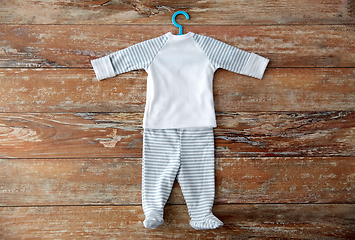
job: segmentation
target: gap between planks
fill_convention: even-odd
[[[142,204],[78,204],[62,205],[55,204],[51,205],[18,205],[0,206],[0,208],[36,208],[57,207],[116,207],[137,206],[142,206]],[[354,205],[355,203],[355,202],[341,202],[313,203],[299,203],[295,202],[291,203],[271,203],[255,202],[253,203],[214,203],[213,206],[232,206],[265,205],[308,205],[306,206],[315,205]],[[186,206],[186,204],[168,203],[167,202],[165,206]]]

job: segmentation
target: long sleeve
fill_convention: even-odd
[[[163,47],[167,40],[167,37],[164,35],[159,37],[152,39],[136,44],[124,49],[118,51],[98,59],[91,60],[91,63],[94,69],[97,79],[100,80],[118,75],[129,71],[148,68],[150,64],[158,52]]]
[[[208,58],[215,69],[221,68],[237,73],[253,77],[260,79],[262,78],[269,60],[256,54],[247,52],[212,38],[206,36],[195,34],[194,39],[204,52]]]

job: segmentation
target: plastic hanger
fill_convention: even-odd
[[[181,35],[183,34],[182,31],[182,27],[181,25],[177,23],[175,19],[177,15],[182,14],[189,20],[190,17],[189,16],[186,12],[182,11],[177,11],[177,13],[176,11],[172,17],[172,21],[175,26],[179,28],[179,34],[177,35]]]

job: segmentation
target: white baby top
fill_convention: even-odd
[[[162,36],[142,42],[98,59],[91,61],[98,80],[110,77],[133,70],[144,69],[148,74],[146,103],[143,124],[144,128],[158,129],[216,127],[216,121],[213,97],[213,74],[219,68],[261,79],[263,75],[269,60],[253,53],[249,53],[212,38],[190,32],[184,35],[174,35],[170,32]]]

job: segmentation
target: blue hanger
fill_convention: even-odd
[[[186,12],[182,11],[177,11],[177,13],[176,11],[172,17],[172,21],[175,26],[179,28],[179,34],[177,35],[181,35],[183,34],[182,31],[182,27],[181,25],[177,23],[175,19],[177,15],[182,14],[188,19],[190,18],[188,14]]]

